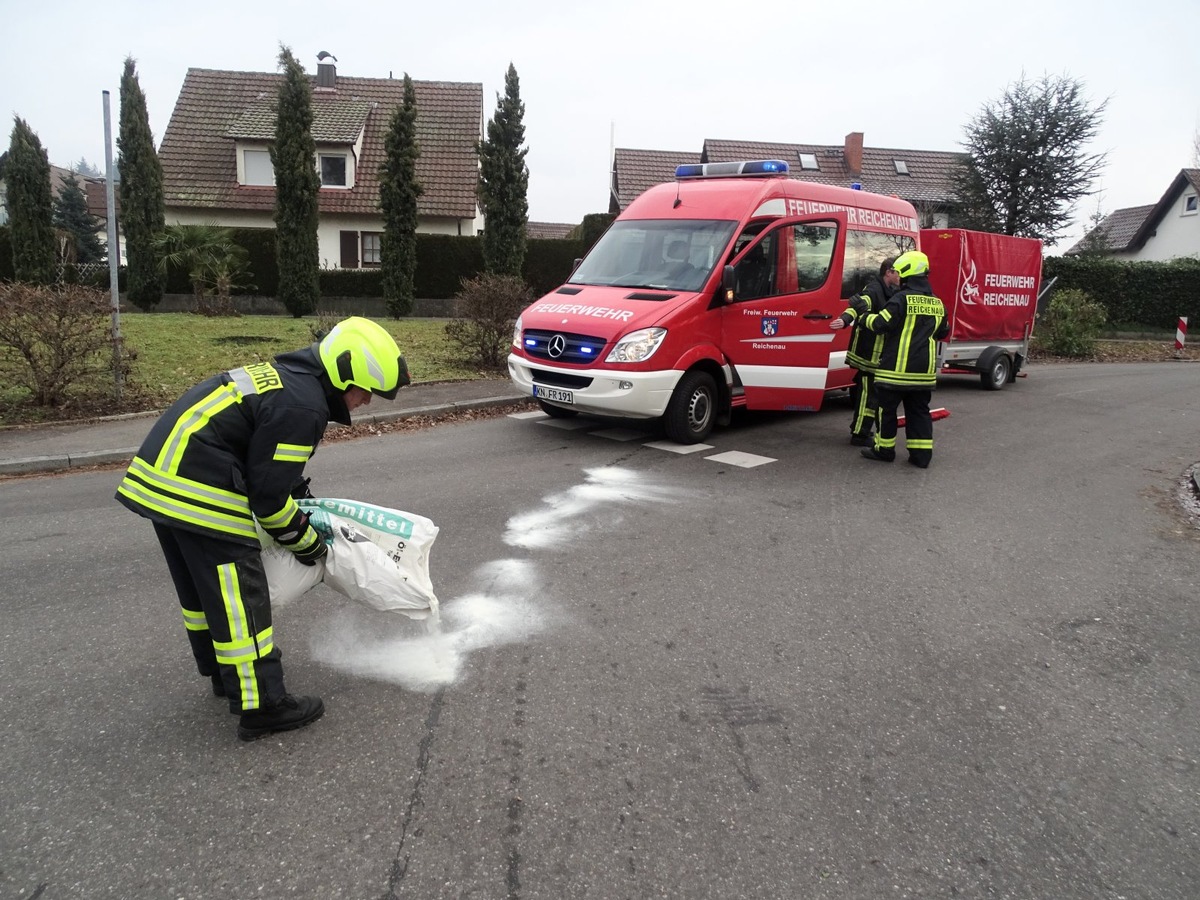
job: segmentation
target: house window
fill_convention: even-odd
[[[361,252],[361,263],[363,267],[373,267],[381,265],[381,233],[363,232],[361,236],[362,245]]]
[[[798,155],[801,169],[806,170],[819,170],[819,165],[815,154],[811,153],[800,152]]]
[[[345,155],[319,154],[319,168],[322,187],[347,187],[347,160]]]
[[[1184,195],[1183,202],[1183,206],[1181,214],[1185,216],[1192,215],[1196,215],[1198,211],[1198,197],[1196,194]]]
[[[274,172],[269,150],[243,150],[243,184],[254,186],[273,186],[275,182]]]
[[[898,175],[909,175],[911,174],[908,169],[906,161],[898,159],[893,159],[895,170]]]

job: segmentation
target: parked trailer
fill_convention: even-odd
[[[941,373],[977,373],[985,390],[999,390],[1016,379],[1027,357],[1036,314],[1041,278],[1042,244],[1040,240],[958,229],[922,229],[919,244],[930,260],[930,280],[934,293],[943,300],[950,323],[950,335],[940,348],[939,363]]]

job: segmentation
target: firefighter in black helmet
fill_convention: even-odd
[[[351,411],[370,402],[373,394],[393,399],[399,387],[409,383],[408,368],[393,338],[377,323],[353,316],[339,323],[321,340],[306,348],[210,377],[185,393],[154,424],[117,489],[118,501],[152,521],[182,608],[183,620],[200,675],[211,677],[213,693],[228,700],[230,711],[240,716],[237,735],[245,741],[306,725],[320,717],[324,708],[319,696],[293,696],[285,691],[279,650],[274,638],[269,591],[261,561],[259,527],[309,566],[327,554],[326,544],[295,501],[308,493],[303,471],[331,419],[349,426]]]
[[[846,355],[846,362],[855,370],[854,383],[850,391],[854,412],[851,424],[851,445],[870,446],[875,425],[876,403],[874,387],[874,376],[884,341],[883,336],[855,326]],[[878,275],[869,282],[858,295],[850,299],[848,308],[841,316],[833,319],[829,325],[833,331],[854,325],[867,315],[881,311],[899,283],[899,277],[894,268],[895,256],[882,260]]]
[[[877,430],[873,446],[861,451],[866,459],[891,462],[896,456],[897,407],[903,401],[906,420],[906,446],[911,464],[926,469],[932,460],[933,428],[929,405],[937,374],[937,342],[948,337],[949,329],[943,302],[933,294],[928,278],[929,258],[920,251],[909,251],[896,258],[894,267],[900,278],[900,287],[881,311],[867,315],[860,326],[884,337],[876,372]]]

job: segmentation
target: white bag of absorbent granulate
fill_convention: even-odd
[[[292,553],[260,530],[263,564],[273,602],[282,606],[303,594],[322,581],[348,598],[380,611],[395,611],[417,619],[438,616],[438,602],[429,573],[429,554],[439,530],[430,519],[409,513],[350,500],[313,498],[296,501],[329,546],[328,555],[311,567],[300,563]]]
[[[399,612],[413,618],[438,617],[438,603],[429,572],[430,551],[439,531],[438,527],[427,517],[357,501],[331,498],[313,498],[297,501],[316,529],[331,538],[328,554],[324,561],[324,582],[346,596],[379,610]]]

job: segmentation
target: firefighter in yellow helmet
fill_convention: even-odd
[[[200,675],[210,677],[214,694],[228,699],[230,711],[239,715],[238,735],[243,741],[307,725],[323,714],[319,696],[293,696],[285,690],[279,649],[275,644],[268,587],[265,578],[256,523],[306,565],[313,565],[327,553],[326,545],[295,501],[309,495],[303,472],[330,420],[350,425],[352,411],[378,395],[391,399],[410,380],[407,365],[393,338],[379,324],[354,316],[339,323],[324,338],[306,348],[276,356],[273,362],[252,364],[213,376],[188,391],[156,421],[118,487],[117,500],[152,522],[182,607],[184,623]]]
[[[929,405],[937,374],[937,342],[948,337],[949,329],[943,302],[933,294],[928,278],[929,264],[927,256],[919,251],[909,251],[897,257],[893,266],[900,278],[900,285],[881,311],[867,315],[860,324],[864,329],[884,336],[875,375],[877,413],[874,446],[862,449],[862,455],[869,459],[890,462],[896,457],[897,407],[903,402],[906,421],[906,445],[909,463],[925,469],[931,463],[933,447],[933,425]]]

